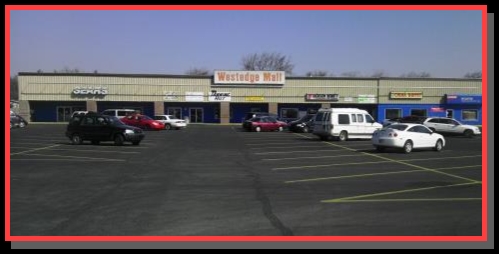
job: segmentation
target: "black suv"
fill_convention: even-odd
[[[118,118],[114,116],[109,116],[93,112],[90,112],[85,114],[77,114],[72,117],[67,127],[66,134],[73,144],[81,144],[85,141],[91,141],[92,144],[96,145],[103,141],[114,141],[114,145],[122,145],[125,141],[130,142],[134,145],[139,145],[145,135],[141,129],[136,127],[126,125]]]
[[[293,132],[298,132],[307,133],[312,131],[313,130],[313,126],[315,114],[308,114],[297,120],[289,122],[288,125],[288,129]]]

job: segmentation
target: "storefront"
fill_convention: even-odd
[[[134,109],[151,116],[161,114],[172,114],[191,123],[240,123],[247,112],[269,112],[289,120],[298,118],[309,112],[325,107],[336,107],[365,109],[378,121],[394,117],[410,115],[441,116],[451,116],[461,121],[471,124],[481,124],[481,80],[447,79],[358,78],[318,77],[287,77],[283,71],[215,71],[213,76],[166,75],[78,73],[74,74],[54,73],[19,73],[19,101],[20,113],[25,112],[27,119],[36,122],[67,122],[73,111],[95,111],[100,112],[106,109]]]

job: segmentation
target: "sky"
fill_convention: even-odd
[[[386,76],[397,77],[410,72],[428,72],[432,77],[451,78],[461,78],[468,72],[482,71],[482,12],[474,10],[433,11],[323,10],[310,11],[300,10],[287,11],[281,10],[229,10],[190,10],[62,10],[58,11],[42,10],[12,10],[10,18],[10,75],[14,76],[21,72],[52,72],[66,68],[87,72],[126,74],[183,74],[194,68],[210,70],[242,70],[242,59],[250,54],[277,53],[287,57],[294,64],[293,76],[305,76],[307,72],[321,70],[337,77],[346,72],[356,72],[363,76],[369,76],[378,71],[384,72]]]

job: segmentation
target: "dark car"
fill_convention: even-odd
[[[274,117],[268,116],[264,116],[260,117],[255,117],[248,120],[244,121],[242,126],[244,130],[250,131],[254,131],[258,132],[265,131],[282,131],[287,127],[287,123],[278,120]]]
[[[28,124],[28,123],[24,118],[12,111],[10,111],[10,128],[23,128],[27,126]]]
[[[308,114],[297,120],[289,122],[288,125],[288,129],[293,132],[298,132],[307,133],[313,130],[313,125],[315,114]]]
[[[81,144],[85,141],[91,141],[92,144],[96,145],[103,141],[114,141],[114,145],[123,145],[124,142],[130,142],[134,145],[139,145],[145,136],[142,129],[124,124],[120,119],[114,116],[109,116],[92,112],[85,114],[76,115],[72,117],[67,127],[66,134],[73,144]]]

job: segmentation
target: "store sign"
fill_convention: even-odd
[[[211,92],[209,96],[209,101],[231,101],[231,93],[229,92],[223,92],[211,91]]]
[[[179,100],[179,97],[175,91],[163,91],[164,95],[163,99],[166,101],[175,101]]]
[[[447,104],[481,104],[482,102],[482,95],[448,95],[446,96],[447,102]]]
[[[89,86],[91,87],[76,87],[73,89],[72,94],[79,95],[104,95],[108,94],[108,88],[106,87],[95,87]]]
[[[245,99],[245,101],[264,101],[264,97],[262,96],[246,96]]]
[[[376,103],[376,96],[374,95],[358,95],[358,103]]]
[[[339,101],[339,95],[337,94],[306,94],[305,96],[305,100],[310,101]]]
[[[283,85],[285,82],[285,71],[214,71],[214,84],[268,84]]]
[[[390,98],[393,99],[422,99],[423,97],[423,93],[421,92],[390,92]]]
[[[185,101],[204,101],[204,93],[202,92],[186,92],[185,95]]]
[[[445,109],[440,107],[431,107],[430,110],[432,112],[440,112],[438,113],[442,112],[445,112]]]

